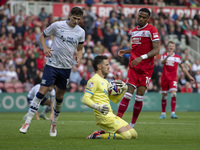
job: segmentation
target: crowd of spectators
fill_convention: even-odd
[[[8,92],[5,87],[5,83],[22,83],[24,88],[23,92],[28,92],[32,86],[40,82],[44,65],[46,60],[39,42],[39,37],[42,31],[52,22],[61,20],[60,18],[55,20],[51,14],[47,14],[43,7],[37,16],[25,16],[23,11],[19,10],[18,14],[14,16],[10,15],[9,5],[6,4],[0,8],[0,92]],[[124,15],[122,7],[117,7],[120,5],[113,5],[113,9],[108,18],[102,18],[95,14],[91,10],[91,4],[98,2],[108,3],[108,1],[93,1],[86,0],[88,5],[84,9],[84,16],[79,25],[86,30],[86,37],[84,45],[84,53],[81,61],[81,65],[77,68],[73,66],[71,74],[70,81],[67,91],[72,92],[83,92],[85,88],[88,79],[94,75],[94,70],[92,66],[92,61],[94,57],[100,54],[108,55],[111,67],[107,80],[120,79],[125,81],[127,73],[128,63],[130,55],[126,54],[122,59],[117,56],[117,51],[131,46],[130,41],[131,35],[130,31],[137,25],[135,14]],[[194,76],[196,83],[192,85],[182,72],[178,71],[178,92],[196,92],[200,93],[200,65],[199,60],[191,61],[191,57],[187,48],[183,49],[179,48],[179,43],[183,34],[190,39],[193,35],[200,37],[200,11],[197,11],[193,18],[185,15],[179,17],[175,12],[173,16],[170,16],[166,13],[162,13],[162,7],[160,13],[156,13],[152,9],[152,15],[149,23],[154,25],[158,29],[160,36],[160,53],[161,54],[155,57],[155,68],[153,73],[152,80],[148,90],[149,92],[153,91],[156,92],[160,91],[160,79],[162,72],[162,66],[160,62],[160,55],[162,54],[166,51],[166,47],[168,40],[168,35],[176,35],[179,40],[177,44],[176,53],[182,56],[183,62],[190,73]],[[179,5],[178,3],[186,5],[187,0],[167,1],[159,0],[156,5],[160,2],[166,5]],[[155,4],[154,0],[135,1],[129,0],[125,0],[124,3],[129,4],[137,4],[141,3],[148,4]],[[118,64],[111,60],[114,58],[127,68],[122,71]],[[50,47],[53,40],[53,35],[46,40],[47,45]],[[198,6],[200,1],[194,1]],[[76,52],[73,57],[76,58]],[[109,1],[114,3],[117,1]],[[74,58],[74,66],[76,63]],[[18,90],[14,90],[11,92],[15,92]]]

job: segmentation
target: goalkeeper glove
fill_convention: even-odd
[[[127,91],[128,87],[126,84],[127,83],[122,82],[124,81],[118,80],[114,80],[114,81],[116,85],[116,87],[117,85],[119,89],[120,87],[123,91]]]
[[[93,108],[98,111],[104,115],[107,115],[109,111],[109,109],[108,104],[102,104],[100,105],[96,103],[95,102],[92,106],[92,108]]]

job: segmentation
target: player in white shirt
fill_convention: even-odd
[[[78,7],[73,7],[70,12],[69,20],[65,21],[54,22],[48,27],[44,30],[40,37],[40,41],[45,55],[48,59],[46,65],[45,65],[43,74],[40,88],[33,100],[29,109],[28,115],[24,125],[20,128],[20,132],[25,134],[29,127],[32,119],[39,106],[40,102],[43,98],[49,88],[53,83],[56,87],[56,101],[54,105],[54,112],[53,119],[51,123],[50,136],[56,136],[57,134],[56,126],[58,118],[59,117],[63,102],[63,97],[66,91],[66,86],[68,85],[69,79],[70,74],[72,66],[73,54],[77,48],[77,56],[76,60],[77,62],[76,66],[78,67],[80,65],[80,61],[82,57],[83,44],[85,39],[85,32],[78,24],[83,16],[83,10]],[[55,37],[54,38],[51,48],[48,48],[45,42],[45,38],[52,35]]]
[[[42,106],[47,105],[47,106],[40,114],[39,116],[38,114],[38,110],[35,114],[36,118],[36,120],[39,120],[39,117],[47,120],[51,119],[50,120],[54,119],[53,118],[53,104],[55,100],[55,91],[54,86],[50,86],[49,89],[42,100],[41,99],[40,105]],[[33,87],[32,88],[29,92],[27,97],[27,101],[29,105],[29,107],[34,97],[39,90],[40,86],[40,84],[38,84]],[[50,112],[51,110],[51,113],[49,117],[49,118],[46,115],[46,113]],[[28,113],[23,117],[24,121],[27,117]]]

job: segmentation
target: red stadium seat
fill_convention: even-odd
[[[18,83],[14,83],[14,86],[16,93],[23,93],[24,91],[23,84],[20,82],[16,82]]]
[[[13,83],[5,83],[4,86],[6,92],[11,93],[15,93],[15,89]]]
[[[5,90],[4,87],[4,83],[0,82],[0,93]]]

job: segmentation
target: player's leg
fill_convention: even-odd
[[[56,85],[56,100],[54,106],[54,111],[53,118],[51,122],[50,135],[51,136],[55,137],[57,134],[56,126],[57,124],[58,118],[60,114],[63,102],[63,98],[66,91],[66,89],[69,83],[69,78],[71,71],[71,69],[57,69],[58,75],[56,78],[56,80],[54,84]]]
[[[176,114],[175,114],[176,100],[176,91],[172,90],[171,93],[171,118],[173,119],[177,119],[178,118]]]
[[[162,110],[161,114],[159,118],[160,119],[165,119],[166,117],[166,112],[167,100],[167,96],[169,88],[169,81],[168,80],[164,78],[165,79],[161,78],[161,82],[162,96],[161,104]]]
[[[45,119],[45,120],[49,120],[50,119],[46,116],[46,112],[47,113],[51,111],[51,107],[50,106],[51,100],[46,98],[47,97],[43,98],[43,99],[40,104],[40,105],[44,106],[47,105],[47,107],[40,113],[39,117]]]
[[[135,89],[132,85],[128,84],[126,85],[128,85],[128,89],[126,93],[124,95],[119,105],[117,115],[118,116],[121,118],[122,118],[124,114],[128,107],[129,103],[130,99],[131,100]]]
[[[92,132],[94,133],[87,137],[87,139],[127,139],[136,138],[138,137],[137,133],[127,122],[122,119],[118,117],[113,114],[113,116],[107,117],[105,117],[102,122],[98,124],[101,128],[110,133],[104,133],[106,132],[101,133],[98,131]]]
[[[37,111],[39,107],[40,103],[40,102],[44,97],[44,96],[48,89],[48,87],[42,86],[40,86],[40,89],[38,93],[37,91],[37,93],[33,99],[31,103],[30,107],[28,111],[27,117],[24,125],[20,128],[20,132],[25,134],[27,131],[29,127],[33,117]]]
[[[166,113],[167,99],[167,90],[165,93],[163,90],[161,103],[162,111],[162,112],[159,118],[160,119],[165,119],[166,117]]]
[[[67,90],[63,90],[59,88],[56,86],[56,99],[54,107],[53,121],[52,119],[51,123],[50,136],[56,136],[57,134],[57,132],[56,127],[57,123],[61,110],[63,103],[63,97],[66,91]]]
[[[177,81],[171,81],[169,85],[169,91],[171,94],[171,118],[173,119],[177,119],[178,118],[175,113],[176,101],[176,97],[177,85]]]
[[[140,113],[142,109],[143,103],[143,96],[146,90],[146,87],[142,86],[139,86],[137,89],[136,95],[135,98],[135,102],[133,108],[133,112],[132,119],[130,124],[134,129],[135,124]]]
[[[38,110],[35,112],[35,118],[36,120],[40,120]]]
[[[29,108],[32,101],[32,99],[28,97],[27,98],[27,99],[28,104]],[[23,116],[23,120],[26,120],[28,113],[28,112]]]
[[[127,80],[128,89],[126,93],[124,95],[119,105],[118,111],[117,113],[117,117],[118,115],[121,119],[122,118],[125,112],[126,111],[129,104],[130,99],[131,100],[136,87],[135,85],[136,85],[137,78],[136,71],[135,73],[134,69],[130,68],[128,71]]]
[[[31,103],[31,105],[29,109],[27,117],[24,125],[20,128],[20,132],[22,133],[26,133],[28,129],[32,119],[39,107],[41,101],[44,97],[49,88],[52,84],[55,79],[54,78],[54,72],[53,67],[46,65],[45,65],[43,74],[40,88],[38,92],[36,94]]]
[[[132,138],[132,135],[130,131],[129,133],[129,130],[125,127],[124,126],[122,127],[118,130],[117,131],[116,133],[109,133],[101,134],[101,139],[123,139],[127,140]]]

